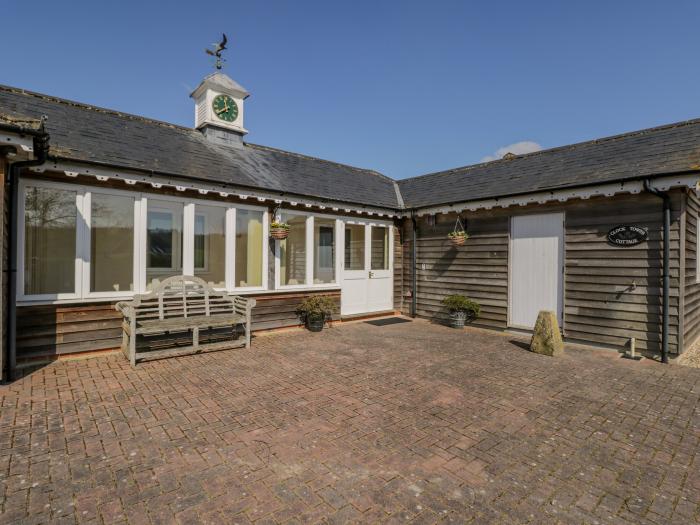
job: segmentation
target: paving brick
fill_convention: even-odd
[[[200,523],[521,523],[687,524],[700,520],[700,411],[700,370],[620,360],[614,352],[568,351],[560,359],[545,359],[525,351],[509,337],[472,330],[462,332],[418,321],[413,323],[375,328],[358,322],[315,333],[295,332],[256,337],[252,348],[192,356],[141,364],[134,370],[119,356],[58,362],[37,369],[0,390],[0,523],[112,523],[147,524]]]

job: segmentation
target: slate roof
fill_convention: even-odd
[[[393,209],[426,207],[627,180],[651,176],[700,170],[700,119],[682,122],[485,163],[395,181],[377,172],[258,145],[230,146],[215,144],[194,129],[0,85],[0,126],[31,121],[45,115],[49,117],[46,127],[51,136],[51,155],[62,159],[87,162],[261,190]]]
[[[510,196],[535,192],[635,179],[656,175],[686,172],[700,169],[700,119],[696,119],[639,131],[518,156],[509,160],[500,160],[438,172],[398,181],[401,194],[408,208],[422,207]]]
[[[400,208],[394,181],[380,173],[272,148],[248,144],[241,147],[215,144],[208,140],[197,130],[10,87],[0,85],[0,113],[7,119],[37,119],[47,114],[46,128],[51,137],[51,156],[66,160],[81,161],[148,171],[175,177],[191,178],[243,187],[393,209]]]

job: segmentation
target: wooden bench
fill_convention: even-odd
[[[123,326],[122,351],[134,367],[137,360],[146,360],[183,355],[228,348],[250,347],[251,311],[256,304],[256,300],[227,294],[214,289],[201,279],[193,276],[175,276],[164,279],[152,292],[141,295],[135,295],[133,301],[119,301],[114,307],[124,315]],[[167,349],[137,352],[136,340],[138,335],[142,336],[177,333],[175,332],[192,332],[191,346],[175,346]],[[234,328],[239,325],[244,325],[245,335],[243,341],[227,340],[200,344],[200,330],[230,327]]]

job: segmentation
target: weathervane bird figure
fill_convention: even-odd
[[[208,48],[204,50],[208,55],[217,57],[216,58],[215,66],[217,70],[221,70],[223,66],[223,62],[226,60],[222,56],[222,52],[226,49],[227,39],[226,35],[222,33],[222,41],[218,43],[212,43],[213,50]]]

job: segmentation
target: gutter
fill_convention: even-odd
[[[643,186],[645,191],[662,199],[663,203],[662,211],[663,223],[663,302],[662,325],[662,340],[661,357],[662,363],[668,363],[669,315],[670,277],[670,234],[671,212],[671,200],[668,193],[660,191],[652,187],[649,179],[644,179]]]
[[[16,359],[17,355],[16,336],[17,331],[16,320],[17,272],[17,222],[16,211],[18,207],[18,183],[22,169],[43,164],[47,160],[49,149],[49,135],[44,128],[46,117],[42,117],[41,126],[37,129],[25,132],[33,135],[35,159],[15,162],[10,164],[8,172],[8,182],[10,194],[10,200],[8,214],[8,251],[9,279],[8,294],[6,298],[8,307],[8,329],[5,343],[9,353],[8,375],[11,380],[16,368]]]

